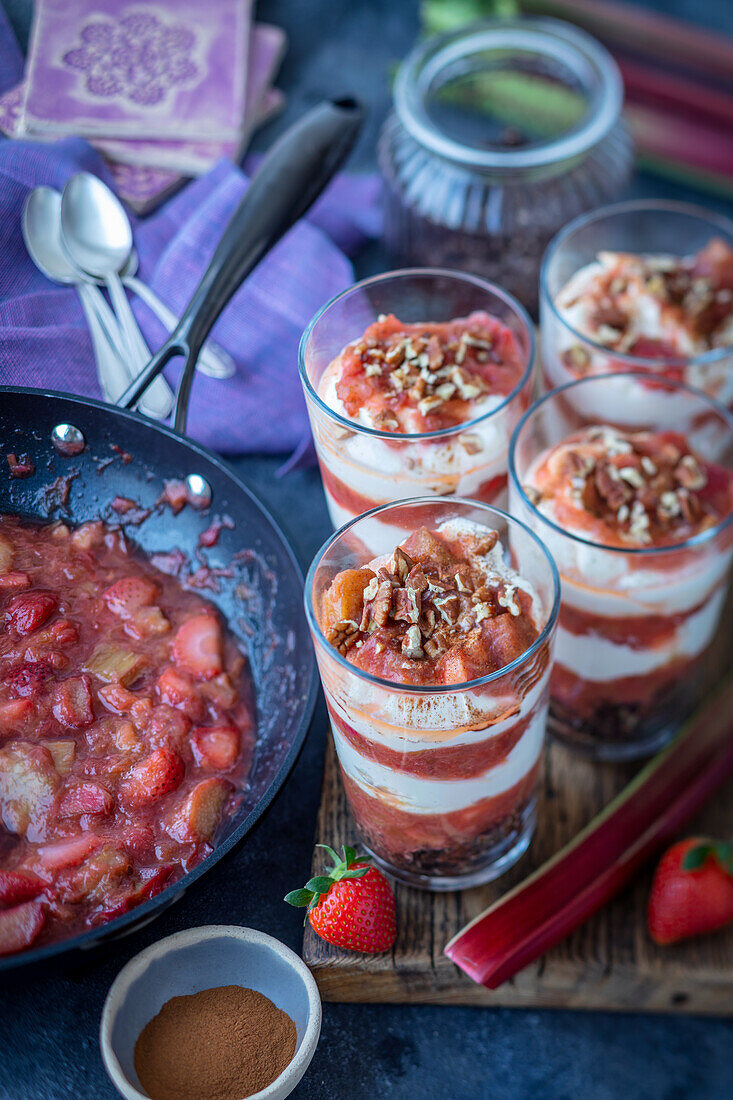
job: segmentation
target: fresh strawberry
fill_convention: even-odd
[[[70,785],[62,795],[56,812],[59,818],[66,818],[84,814],[110,814],[114,806],[114,800],[112,794],[104,787],[99,784],[91,782],[83,782]]]
[[[166,828],[169,835],[182,843],[193,843],[212,839],[220,822],[224,804],[232,788],[226,780],[215,778],[200,781],[188,794],[174,812]]]
[[[223,671],[221,629],[214,614],[202,613],[193,616],[185,621],[179,628],[173,641],[173,658],[176,665],[197,679],[209,680]]]
[[[36,898],[44,888],[45,884],[38,876],[28,871],[6,871],[0,870],[0,904],[9,907]]]
[[[35,591],[14,597],[8,605],[6,612],[6,621],[9,628],[17,637],[28,635],[42,625],[58,607],[58,600],[56,596],[46,592]]]
[[[162,700],[166,703],[181,710],[193,721],[201,721],[205,714],[205,705],[195,686],[191,677],[186,673],[172,666],[163,669],[158,679],[158,688]]]
[[[94,716],[88,676],[82,675],[76,677],[72,677],[58,684],[54,692],[53,713],[58,722],[67,727],[78,729],[86,727],[94,721]]]
[[[379,953],[391,948],[396,938],[395,900],[390,885],[381,871],[369,865],[370,856],[358,856],[354,849],[345,846],[342,859],[327,845],[318,845],[327,851],[335,863],[328,874],[315,877],[308,882],[305,888],[290,892],[284,900],[295,907],[308,907],[307,918],[316,933],[327,942],[346,949],[368,953]]]
[[[156,802],[177,788],[183,779],[185,769],[183,761],[177,753],[167,748],[161,747],[133,766],[127,777],[120,786],[120,797],[129,806],[134,807]]]
[[[195,761],[201,767],[217,771],[225,771],[233,767],[238,760],[240,747],[240,732],[232,726],[221,725],[217,726],[195,728],[191,735],[191,744]]]
[[[87,832],[45,844],[36,848],[36,855],[41,864],[41,869],[50,872],[55,872],[63,869],[80,865],[87,856],[101,844],[101,838],[92,832]]]
[[[36,901],[29,901],[8,910],[0,911],[0,955],[9,954],[23,949],[31,945],[39,934],[45,922],[45,913],[41,904]]]
[[[141,577],[125,577],[117,581],[103,593],[103,599],[112,613],[122,618],[132,617],[134,613],[142,608],[151,606],[159,592],[156,585],[151,581]]]
[[[716,930],[733,921],[733,844],[716,842],[701,838],[689,838],[676,843],[663,856],[656,870],[650,894],[647,917],[648,929],[653,940],[660,945],[670,944],[684,938]]]

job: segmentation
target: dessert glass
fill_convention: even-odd
[[[601,760],[636,759],[660,749],[672,738],[699,701],[706,659],[711,652],[726,595],[733,548],[733,513],[694,536],[673,545],[606,546],[557,522],[532,501],[532,476],[544,455],[578,430],[600,424],[623,430],[683,433],[701,460],[719,467],[722,475],[733,470],[733,415],[706,394],[669,379],[655,379],[645,422],[639,425],[636,409],[628,406],[629,386],[650,386],[648,376],[613,374],[586,378],[549,392],[532,407],[515,430],[510,453],[510,510],[536,532],[553,556],[561,575],[562,595],[551,691],[550,732],[580,753]],[[599,408],[607,411],[600,421],[594,413]]]
[[[387,506],[377,511],[391,514],[385,523],[372,523],[374,515],[357,518],[332,536],[315,558],[306,581],[306,609],[331,722],[332,733],[349,802],[360,834],[378,863],[399,880],[434,891],[461,888],[492,880],[515,862],[529,846],[536,822],[536,785],[544,741],[553,640],[559,604],[559,580],[554,562],[540,540],[521,522],[499,510],[474,501],[424,498]],[[435,529],[448,520],[467,520],[497,531],[510,564],[537,593],[536,640],[516,659],[496,672],[462,683],[406,686],[374,675],[353,664],[326,640],[318,620],[323,594],[340,571],[362,566],[378,555],[394,552],[393,528],[403,537],[423,525]]]
[[[540,305],[542,360],[542,385],[546,391],[582,377],[617,372],[639,372],[676,379],[702,390],[729,407],[733,407],[733,343],[689,357],[665,356],[650,358],[616,351],[576,330],[556,302],[570,279],[605,251],[681,257],[697,254],[717,237],[733,248],[733,220],[691,205],[653,200],[638,200],[611,205],[578,218],[568,224],[550,243],[543,261],[540,278]],[[633,413],[637,423],[644,424],[658,399],[673,400],[675,395],[660,395],[629,375],[625,399],[629,418]]]
[[[508,446],[512,431],[531,401],[534,365],[534,334],[526,311],[507,293],[478,277],[434,269],[417,269],[389,273],[364,280],[333,299],[312,319],[302,338],[299,355],[300,371],[331,519],[335,529],[380,505],[428,494],[437,496],[458,495],[500,505],[506,501]],[[497,395],[496,405],[488,412],[447,429],[412,433],[387,432],[367,427],[333,410],[318,392],[325,372],[347,344],[357,339],[378,317],[393,313],[404,323],[443,322],[468,316],[475,311],[485,311],[512,331],[524,368],[514,388],[506,395]],[[381,509],[371,521],[378,525],[387,522],[389,513]],[[405,536],[395,531],[395,543]]]

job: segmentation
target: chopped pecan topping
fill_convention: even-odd
[[[345,655],[352,646],[356,644],[359,639],[359,624],[353,620],[342,620],[334,625],[327,635],[327,640],[331,644],[341,653]]]

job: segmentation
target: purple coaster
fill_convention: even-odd
[[[279,67],[286,45],[286,35],[279,27],[254,23],[250,36],[247,75],[245,111],[238,140],[226,142],[154,142],[138,140],[100,140],[93,143],[109,159],[122,163],[181,172],[188,175],[198,175],[207,171],[222,157],[234,161],[241,160],[254,130],[260,123],[267,106],[267,118],[272,113],[273,101],[266,102],[270,85]]]
[[[123,0],[37,0],[28,62],[25,126],[36,133],[214,141],[238,141],[245,104],[245,53],[240,45],[248,39],[251,0],[163,0],[143,3]]]

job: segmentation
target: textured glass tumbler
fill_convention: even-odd
[[[510,454],[510,510],[536,532],[553,556],[561,576],[562,596],[551,692],[550,732],[581,753],[602,760],[634,759],[655,752],[673,737],[699,700],[702,666],[710,650],[726,597],[733,546],[733,515],[684,542],[669,546],[607,547],[559,524],[530,501],[531,473],[546,452],[582,428],[598,425],[597,409],[605,410],[599,423],[622,429],[683,432],[702,461],[733,471],[733,418],[725,407],[680,383],[637,375],[616,374],[587,378],[550,392],[531,408],[515,431]],[[635,407],[628,402],[629,389],[651,385],[645,423],[640,425]]]
[[[524,309],[506,292],[474,276],[440,270],[416,269],[388,273],[362,281],[332,300],[313,318],[302,338],[299,356],[300,371],[329,511],[334,528],[382,504],[424,495],[467,496],[489,503],[504,504],[506,497],[508,449],[512,431],[529,405],[534,386],[534,338],[532,325]],[[508,395],[499,395],[491,411],[446,430],[408,434],[381,431],[366,427],[333,411],[319,393],[325,371],[347,344],[359,338],[381,315],[395,314],[402,323],[443,322],[468,316],[475,311],[485,311],[512,331],[523,368],[515,386]],[[379,512],[372,522],[387,524],[389,513]],[[394,544],[407,534],[394,530]]]
[[[528,847],[535,825],[537,783],[544,743],[552,649],[559,599],[559,579],[552,559],[538,538],[519,521],[490,506],[464,500],[423,498],[378,510],[397,513],[381,525],[370,522],[375,516],[363,516],[338,531],[317,554],[306,580],[306,609],[329,713],[333,737],[349,802],[361,836],[379,864],[401,881],[435,891],[462,888],[489,881],[511,866]],[[522,655],[501,670],[466,683],[407,686],[375,676],[352,664],[327,641],[318,622],[323,595],[338,572],[359,567],[396,547],[388,532],[395,526],[403,532],[456,519],[469,520],[498,531],[510,563],[538,594],[537,639]]]

